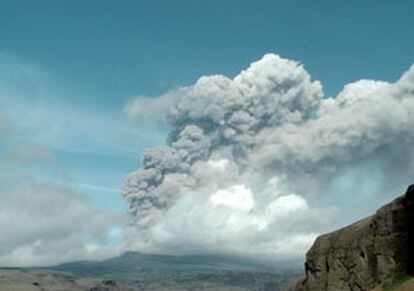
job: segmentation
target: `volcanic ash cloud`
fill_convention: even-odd
[[[320,81],[314,81],[301,64],[269,53],[232,79],[221,75],[202,77],[194,85],[171,91],[172,106],[165,117],[172,128],[166,145],[148,149],[142,155],[143,166],[126,179],[123,195],[129,203],[130,224],[128,230],[131,247],[148,251],[183,253],[208,252],[268,257],[278,260],[296,259],[307,249],[319,231],[337,222],[343,207],[352,204],[349,199],[336,203],[328,203],[326,197],[347,197],[341,186],[345,181],[354,182],[361,176],[352,169],[367,169],[366,182],[359,184],[381,194],[381,190],[385,190],[381,183],[371,183],[373,171],[368,170],[374,166],[384,182],[396,183],[414,174],[412,149],[414,117],[414,68],[410,69],[396,83],[362,80],[346,85],[336,98],[324,98]],[[126,110],[130,116],[142,114],[141,98],[137,98]],[[399,179],[394,179],[396,169],[405,171]],[[360,197],[358,201],[370,202],[373,197]],[[145,98],[143,105],[151,107],[151,101]],[[404,157],[404,166],[394,162]],[[159,98],[168,100],[169,92]],[[154,98],[154,104],[159,107],[160,101]]]

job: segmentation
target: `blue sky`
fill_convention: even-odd
[[[396,79],[412,62],[413,39],[411,35],[414,9],[411,1],[221,1],[35,1],[31,0],[13,1],[2,1],[1,33],[1,51],[16,55],[47,70],[58,82],[59,87],[66,92],[77,92],[69,98],[74,102],[108,110],[119,107],[132,96],[139,94],[157,95],[176,86],[192,83],[201,75],[220,73],[234,75],[253,60],[268,52],[276,52],[283,56],[302,61],[314,77],[321,80],[328,96],[337,93],[343,85],[354,79],[369,78],[388,80]]]
[[[169,129],[163,124],[130,123],[123,111],[125,104],[136,96],[154,97],[177,87],[194,83],[200,76],[218,73],[233,76],[266,53],[271,52],[302,62],[314,78],[322,82],[326,96],[335,96],[346,83],[365,78],[394,81],[414,62],[414,38],[411,31],[414,26],[414,6],[411,1],[166,1],[122,1],[2,0],[0,6],[0,105],[11,125],[11,132],[6,139],[0,141],[0,150],[27,144],[48,149],[52,152],[63,174],[55,179],[60,183],[70,186],[90,199],[95,207],[107,210],[125,211],[127,207],[119,193],[126,175],[139,166],[139,156],[143,148],[163,143]],[[24,167],[18,171],[29,172],[38,179],[51,179],[48,171]]]

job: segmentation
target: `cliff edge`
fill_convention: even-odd
[[[316,290],[330,290],[335,291],[348,290],[352,291],[359,290],[372,290],[376,288],[389,288],[405,277],[414,275],[414,185],[410,185],[407,190],[405,195],[382,207],[373,215],[334,232],[318,237],[306,255],[305,269],[306,278],[297,283],[295,291]]]

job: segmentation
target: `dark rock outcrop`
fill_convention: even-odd
[[[414,185],[410,185],[405,195],[382,207],[372,216],[364,219],[337,231],[318,237],[306,255],[305,269],[306,273],[306,278],[300,281],[296,287],[296,291],[315,290],[330,290],[334,291],[349,290],[371,290],[377,286],[390,287],[402,277],[414,274],[414,229]]]

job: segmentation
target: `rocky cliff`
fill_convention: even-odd
[[[414,267],[414,185],[410,185],[405,195],[382,207],[373,216],[366,218],[340,230],[318,237],[306,255],[305,269],[306,273],[306,278],[300,281],[296,287],[296,291],[315,290],[330,290],[334,291],[349,290],[371,290],[375,288],[387,288],[393,285],[404,277],[414,275]]]

